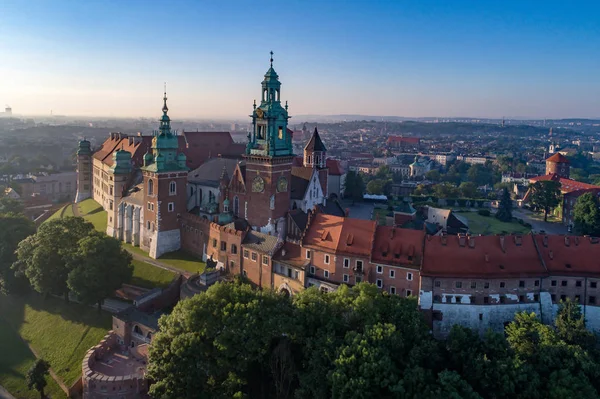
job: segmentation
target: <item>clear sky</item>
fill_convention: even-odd
[[[199,1],[68,1],[0,0],[0,105],[11,104],[15,113],[79,115],[125,116],[159,116],[164,80],[168,84],[170,116],[212,118],[241,117],[250,114],[252,101],[260,95],[260,82],[268,67],[269,51],[275,51],[274,66],[282,82],[282,98],[289,100],[290,114],[351,114],[411,116],[536,117],[600,117],[600,1],[513,1],[509,0],[371,1]]]

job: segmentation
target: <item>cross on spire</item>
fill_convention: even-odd
[[[270,51],[270,57],[271,55],[270,60],[270,65],[272,68],[273,64],[273,53],[274,55],[273,51]]]

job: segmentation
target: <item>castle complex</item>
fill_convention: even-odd
[[[417,296],[436,336],[446,336],[452,324],[459,323],[482,331],[489,327],[500,329],[520,310],[536,311],[545,320],[551,320],[561,299],[569,298],[579,301],[591,329],[600,330],[600,293],[598,286],[600,270],[594,260],[600,258],[600,242],[590,237],[533,235],[491,236],[445,235],[428,236],[424,232],[378,225],[373,221],[350,218],[328,192],[329,164],[326,148],[315,128],[300,158],[293,154],[287,102],[282,105],[280,80],[271,63],[262,82],[260,103],[254,103],[251,114],[252,128],[245,145],[235,143],[227,132],[176,132],[171,129],[165,92],[159,128],[152,136],[128,136],[113,132],[99,150],[92,151],[88,141],[80,141],[78,153],[78,201],[92,197],[108,211],[107,234],[145,250],[154,258],[181,249],[232,275],[242,275],[258,286],[293,295],[312,285],[325,292],[335,290],[340,285],[369,281],[392,295]],[[564,160],[554,157],[548,160],[548,176],[563,179],[563,184],[571,184]]]

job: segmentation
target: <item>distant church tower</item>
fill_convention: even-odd
[[[79,143],[77,154],[77,191],[75,201],[77,203],[82,201],[92,196],[92,163],[91,156],[92,154],[89,140],[82,139]]]
[[[327,199],[327,183],[328,171],[326,167],[326,158],[327,150],[320,137],[317,128],[315,127],[314,133],[304,149],[303,165],[306,167],[310,167],[318,170],[319,174],[319,178],[324,195]]]
[[[251,115],[253,130],[249,137],[245,155],[246,165],[246,183],[249,188],[247,198],[250,205],[248,210],[247,219],[251,226],[260,231],[270,233],[283,226],[284,217],[289,208],[290,195],[291,168],[293,156],[292,140],[287,128],[289,118],[286,104],[283,108],[281,104],[280,93],[281,84],[273,67],[273,60],[271,51],[271,66],[264,76],[262,83],[262,92],[260,105],[254,104],[254,109]]]
[[[171,129],[168,113],[166,90],[164,96],[163,114],[160,120],[159,130],[154,132],[154,136],[152,140],[152,154],[148,153],[144,154],[144,164],[141,170],[143,175],[144,193],[144,220],[146,224],[143,228],[144,232],[141,247],[149,252],[150,257],[157,258],[166,253],[178,250],[180,246],[180,231],[178,219],[180,215],[187,211],[186,202],[187,177],[186,156],[182,153],[178,153],[178,137]]]

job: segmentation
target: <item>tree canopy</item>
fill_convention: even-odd
[[[574,221],[575,231],[579,234],[596,236],[600,235],[600,201],[597,196],[590,192],[588,192],[580,196],[577,200],[574,209]]]
[[[530,185],[530,200],[533,205],[544,212],[544,221],[547,221],[547,215],[551,210],[560,204],[560,182],[551,180],[549,181],[538,181]]]
[[[345,196],[350,198],[354,201],[362,201],[365,190],[365,185],[364,181],[362,177],[359,173],[353,171],[349,171],[346,176],[344,187],[344,192]]]
[[[496,214],[496,218],[504,222],[512,222],[512,201],[508,189],[504,186]]]
[[[0,226],[3,226],[0,230],[0,290],[6,292],[12,290],[15,286],[16,282],[13,270],[11,269],[13,264],[17,259],[15,252],[20,241],[35,233],[35,226],[29,219],[22,215],[11,214],[0,214]]]

